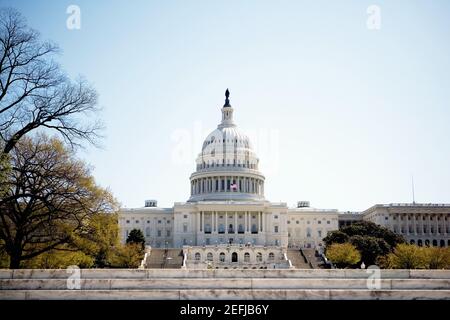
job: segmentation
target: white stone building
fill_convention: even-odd
[[[122,241],[125,242],[129,232],[134,228],[141,229],[148,245],[154,248],[182,248],[187,252],[191,252],[192,257],[188,255],[191,263],[200,265],[206,263],[209,258],[216,262],[232,261],[232,253],[221,256],[220,248],[224,245],[247,250],[235,253],[240,261],[250,264],[257,261],[258,253],[269,259],[266,247],[281,248],[273,251],[276,260],[283,256],[283,250],[289,247],[318,248],[324,245],[322,241],[329,231],[336,230],[341,226],[363,219],[388,227],[419,244],[449,245],[449,227],[450,205],[420,205],[402,207],[393,205],[376,205],[361,213],[342,213],[334,209],[328,210],[311,208],[308,202],[299,202],[296,208],[290,208],[284,203],[271,202],[264,198],[264,189],[265,177],[259,170],[259,159],[253,150],[249,137],[239,130],[233,120],[233,109],[229,102],[229,93],[227,89],[225,104],[221,109],[222,119],[217,128],[206,137],[196,161],[196,169],[190,177],[191,195],[187,202],[176,202],[172,208],[158,208],[155,200],[147,200],[144,208],[122,209],[119,216],[119,223]],[[285,262],[269,260],[263,262],[280,266]],[[195,258],[195,253],[200,253],[200,261]],[[246,252],[253,252],[249,257],[244,256]]]

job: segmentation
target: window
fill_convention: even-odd
[[[274,253],[272,252],[270,252],[268,256],[268,260],[270,261],[274,261]]]
[[[278,215],[276,215],[275,214],[274,219],[278,219]]]
[[[206,238],[205,240],[205,244],[208,245],[210,245],[210,238]]]
[[[287,224],[290,224],[290,221],[287,221]]]
[[[330,224],[330,221],[328,219],[327,224]]]
[[[221,234],[225,233],[225,228],[224,224],[220,224],[218,229],[218,233]]]
[[[158,220],[158,224],[161,224],[161,220]]]
[[[187,239],[183,239],[183,245],[187,245]]]
[[[322,231],[320,230],[318,230],[318,236],[321,237],[322,237]]]
[[[171,234],[170,230],[166,230],[166,237],[170,237],[170,233]]]
[[[183,232],[185,232],[186,233],[188,229],[188,226],[186,222],[184,225],[183,223]]]
[[[200,261],[201,259],[201,255],[198,251],[196,254],[195,252],[195,259],[196,261]]]
[[[150,220],[147,220],[147,224],[151,223],[150,222]]]
[[[225,253],[221,252],[219,255],[219,258],[220,262],[225,262]]]
[[[299,224],[299,222],[300,221],[296,220],[296,224]]]
[[[207,261],[213,261],[213,255],[211,252],[207,254]]]
[[[239,224],[238,229],[238,233],[244,233],[244,226],[241,224]]]
[[[210,234],[211,232],[211,225],[209,224],[205,224],[205,233]]]
[[[130,220],[126,220],[127,225],[129,222],[130,224]]]
[[[170,224],[170,220],[167,220],[167,224]]]
[[[147,227],[145,232],[145,236],[148,236],[146,237],[150,236],[150,227]]]
[[[247,251],[244,255],[244,262],[250,262],[250,255]]]
[[[233,252],[232,255],[232,261],[230,262],[238,262],[238,254],[235,252]]]
[[[318,224],[321,224],[321,221],[319,219]]]
[[[274,226],[274,232],[277,233],[278,233],[278,226]]]
[[[251,232],[255,234],[256,233],[258,233],[256,224],[252,224],[251,231]]]
[[[185,215],[183,217],[184,219],[188,219],[186,218],[189,216]]]
[[[385,217],[385,220],[388,220],[388,217]]]
[[[262,262],[262,255],[259,251],[256,256],[257,263],[258,262]]]
[[[161,237],[161,230],[158,230],[157,232],[157,236],[160,237]]]
[[[139,223],[139,220],[136,220],[136,223]]]

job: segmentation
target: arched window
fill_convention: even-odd
[[[445,240],[440,240],[440,247],[445,247]]]
[[[247,251],[244,255],[244,262],[250,262],[250,255]]]
[[[224,232],[225,234],[225,228],[224,224],[219,224],[218,232],[223,234]]]
[[[273,252],[270,252],[268,256],[269,261],[274,261],[274,259],[275,257]]]
[[[422,246],[423,244],[422,240],[420,238],[418,241],[418,246]]]
[[[410,240],[410,244],[414,245],[415,244],[415,240],[411,239],[413,240]]]
[[[430,241],[428,240],[429,239],[425,240],[425,246],[429,246],[430,245]]]
[[[207,261],[213,261],[213,255],[210,251],[207,255]]]
[[[228,233],[234,233],[234,231],[233,224],[229,224],[228,229]]]
[[[238,229],[238,233],[244,233],[244,226],[241,224],[239,224]]]
[[[195,252],[195,259],[196,261],[200,261],[201,259],[201,254],[197,252],[196,254]]]
[[[232,261],[230,262],[238,262],[238,254],[235,252],[233,252],[232,255]]]
[[[434,247],[435,245],[435,248],[438,244],[437,240],[433,240],[432,243]]]
[[[225,262],[225,253],[221,252],[219,255],[219,258],[220,262]]]
[[[258,262],[262,262],[262,255],[259,251],[256,256],[257,263]]]

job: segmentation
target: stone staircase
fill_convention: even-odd
[[[242,270],[210,269],[198,270],[176,269],[83,269],[70,272],[66,270],[25,270],[0,270],[0,300],[99,299],[145,299],[149,300],[222,299],[244,300],[263,299],[295,300],[302,299],[325,300],[346,300],[401,299],[405,300],[420,299],[443,299],[450,300],[450,270],[380,270],[379,286],[374,288],[370,277],[372,273],[361,269],[288,269]],[[79,281],[74,290],[74,282]]]
[[[309,263],[311,263],[310,267],[311,267],[315,269],[324,267],[323,266],[323,260],[320,256],[316,256],[316,252],[315,249],[303,248],[301,250]]]
[[[152,268],[161,269],[171,268],[174,269],[181,268],[183,261],[183,257],[182,250],[178,249],[154,249],[152,248],[148,256],[145,265],[146,268],[154,269]]]
[[[287,256],[288,258],[291,262],[294,267],[298,269],[311,269],[311,268],[307,261],[305,261],[305,258],[301,255],[300,250],[296,249],[288,249],[287,252]]]

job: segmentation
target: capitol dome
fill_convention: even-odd
[[[248,136],[239,130],[233,121],[233,109],[229,101],[229,92],[227,88],[225,103],[221,110],[222,112],[222,120],[216,129],[207,136],[203,143],[202,150],[196,161],[196,171],[190,176],[191,184],[191,196],[189,201],[219,200],[264,200],[264,177],[258,170],[258,166],[259,160],[253,150]]]

